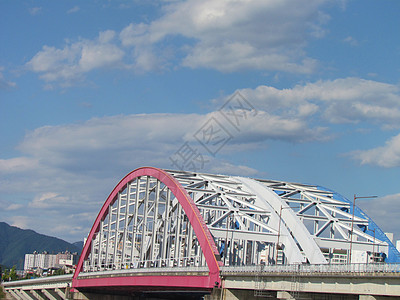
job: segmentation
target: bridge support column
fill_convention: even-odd
[[[130,296],[119,295],[107,294],[103,294],[84,292],[80,292],[76,290],[73,292],[69,292],[69,298],[66,299],[81,300],[125,300],[132,299],[132,297]]]
[[[294,296],[289,293],[290,292],[284,291],[278,291],[277,294],[277,299],[297,299],[293,297]]]
[[[62,299],[66,299],[67,298],[65,293],[61,290],[58,288],[56,288],[55,291]]]
[[[260,297],[256,297],[254,294],[254,290],[236,289],[228,289],[224,288],[220,289],[215,288],[210,295],[207,295],[203,298],[206,300],[239,300],[243,299],[250,300],[260,300]]]
[[[34,299],[41,300],[45,300],[45,298],[44,298],[40,295],[38,291],[34,290],[30,290],[30,293],[36,298]]]
[[[13,290],[11,290],[7,291],[11,294],[11,296],[15,298],[16,299],[23,299],[17,292]]]
[[[45,289],[40,290],[42,291],[42,292],[48,299],[53,300],[59,300],[47,290]]]
[[[21,296],[25,299],[32,300],[34,299],[27,291],[23,290],[20,291]]]
[[[388,297],[382,296],[365,295],[360,295],[359,298],[359,300],[383,300],[388,299]]]

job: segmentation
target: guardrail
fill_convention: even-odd
[[[65,274],[67,275],[50,276],[46,277],[42,277],[31,279],[25,279],[13,281],[4,282],[0,283],[5,287],[21,286],[32,285],[49,284],[61,282],[71,282],[73,274]]]
[[[190,273],[205,272],[209,272],[208,267],[164,267],[160,268],[139,268],[125,269],[107,270],[101,271],[83,272],[79,273],[78,278],[94,276],[120,275],[121,276],[130,274],[135,273],[161,273],[159,272],[166,273]]]
[[[376,263],[372,264],[319,264],[315,265],[307,264],[279,265],[264,265],[242,266],[236,266],[222,267],[221,270],[223,272],[236,272],[251,273],[255,272],[276,273],[400,273],[400,264],[394,263],[381,263],[377,264]]]
[[[183,257],[179,258],[164,259],[146,260],[134,260],[130,262],[114,262],[112,261],[104,262],[100,265],[91,266],[89,260],[85,261],[84,267],[81,273],[94,272],[100,271],[115,270],[138,269],[145,270],[143,269],[176,268],[186,268],[191,267],[196,268],[207,267],[203,265],[205,264],[204,259],[200,259],[199,257]]]

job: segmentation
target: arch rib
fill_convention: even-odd
[[[249,178],[237,178],[253,192],[257,194],[264,202],[273,208],[273,214],[278,218],[277,222],[281,222],[287,225],[280,228],[280,229],[283,234],[282,239],[286,239],[286,243],[291,247],[285,247],[285,252],[288,252],[289,263],[300,263],[304,262],[303,256],[297,246],[295,241],[291,236],[290,231],[297,240],[309,262],[313,264],[326,264],[327,262],[322,253],[319,247],[313,239],[304,225],[297,217],[295,213],[291,210],[290,206],[271,190],[257,181]]]
[[[174,177],[164,170],[152,167],[142,167],[131,172],[124,177],[117,185],[110,194],[101,209],[90,231],[79,260],[73,278],[73,287],[76,287],[79,273],[82,272],[84,260],[88,258],[91,249],[91,245],[96,234],[99,230],[101,221],[104,220],[109,212],[109,207],[117,200],[118,194],[128,183],[141,176],[150,176],[155,178],[164,183],[170,190],[179,202],[183,209],[189,221],[192,226],[204,255],[209,271],[209,287],[213,287],[219,280],[219,273],[222,263],[216,258],[219,256],[218,251],[210,232],[193,200],[182,186]]]

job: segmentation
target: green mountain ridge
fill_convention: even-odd
[[[4,222],[0,222],[0,264],[10,267],[15,265],[17,269],[23,269],[25,254],[35,252],[33,251],[41,252],[45,251],[56,254],[56,253],[65,251],[76,252],[80,253],[82,249],[79,242],[72,244],[61,239],[41,234],[29,229],[25,230],[14,226],[11,226]]]

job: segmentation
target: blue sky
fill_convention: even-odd
[[[107,196],[120,179],[131,170],[142,166],[195,168],[199,171],[317,184],[334,190],[346,197],[377,195],[376,199],[359,199],[358,204],[385,231],[394,233],[400,240],[400,131],[400,19],[400,1],[270,0],[238,1],[13,1],[2,0],[0,4],[0,204],[0,220],[24,228],[29,228],[73,242],[84,238]]]

